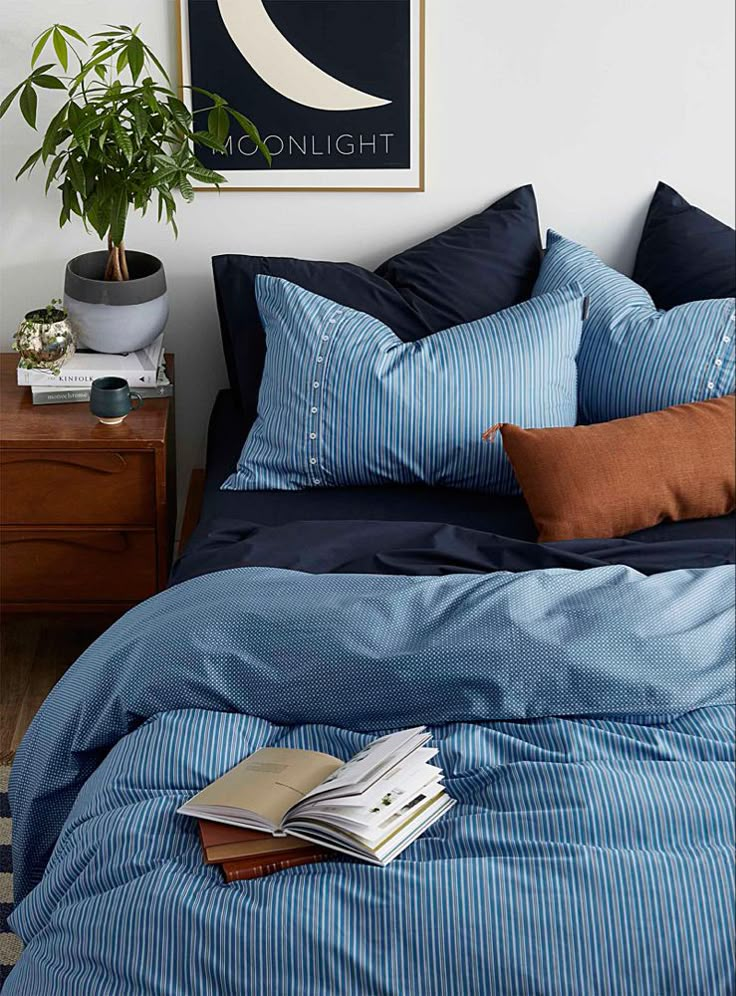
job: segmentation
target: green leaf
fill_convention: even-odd
[[[54,116],[48,126],[42,144],[42,151],[43,161],[45,162],[55,149],[59,139],[58,138],[61,128],[65,121],[68,108],[68,105],[64,105]]]
[[[31,83],[29,82],[25,84],[21,93],[20,102],[21,113],[28,124],[35,129],[36,125],[37,101],[37,95]]]
[[[86,193],[86,178],[80,162],[75,157],[70,157],[67,162],[67,175],[71,180],[76,190],[83,195]]]
[[[45,194],[47,194],[53,182],[57,175],[65,157],[65,153],[63,153],[55,157],[50,166],[47,176],[45,187]]]
[[[33,50],[31,61],[31,66],[33,67],[37,61],[47,42],[54,29],[52,26],[40,35]]]
[[[65,25],[59,24],[58,26],[59,30],[83,44],[87,44],[86,40],[76,31],[70,27]]]
[[[94,69],[96,73],[100,79],[105,80],[107,73],[107,66],[103,63],[102,63],[95,66]]]
[[[254,142],[261,153],[270,165],[272,161],[271,153],[263,142],[255,125],[252,121],[233,108],[228,107],[227,111],[231,116],[241,127],[248,136]]]
[[[178,167],[165,167],[153,173],[152,182],[155,187],[162,191],[166,191],[175,177],[179,175],[179,171]]]
[[[206,96],[214,101],[216,95],[212,92],[200,87],[192,86],[191,89],[194,92],[199,93]]]
[[[182,101],[173,96],[168,98],[167,103],[175,120],[183,127],[188,129],[191,124],[191,114],[188,108]]]
[[[150,86],[144,86],[142,93],[143,99],[153,113],[158,114],[160,110],[159,104]]]
[[[143,44],[143,47],[145,54],[156,67],[166,82],[168,83],[170,78],[164,67],[153,51],[147,46]]]
[[[0,118],[2,118],[9,108],[18,92],[22,89],[23,84],[22,83],[17,86],[5,97],[0,105]]]
[[[112,129],[118,145],[128,162],[132,162],[134,150],[132,141],[130,135],[124,130],[117,117],[112,117]]]
[[[68,68],[68,46],[63,34],[55,27],[52,37],[54,49],[60,64],[65,72]]]
[[[68,105],[68,120],[70,128],[73,130],[78,127],[81,123],[84,115],[81,107],[72,100]]]
[[[128,44],[128,61],[133,79],[135,82],[142,71],[145,59],[144,46],[138,36],[133,36]]]
[[[189,176],[201,182],[213,185],[226,182],[225,178],[219,173],[213,170],[209,169],[198,163],[195,163],[187,168],[187,172]]]
[[[65,90],[66,88],[65,84],[60,80],[52,76],[43,74],[32,78],[35,85],[48,89],[57,89]]]
[[[192,134],[192,137],[195,142],[213,150],[223,153],[226,152],[225,145],[217,140],[217,139],[208,132],[197,131]]]
[[[190,182],[186,177],[181,177],[178,182],[178,188],[186,201],[189,202],[193,201],[195,196],[194,191]]]
[[[110,215],[109,206],[100,199],[98,195],[92,195],[85,203],[85,208],[88,220],[101,239],[105,237],[108,232],[110,225]]]
[[[228,136],[229,128],[229,121],[227,113],[223,107],[217,106],[209,112],[207,126],[207,130],[214,138],[223,145]]]
[[[143,107],[139,102],[136,101],[129,105],[132,114],[134,129],[139,142],[145,137],[148,126],[149,118],[147,113]]]
[[[127,193],[125,187],[121,186],[116,192],[111,205],[110,235],[113,245],[119,245],[124,239],[128,207]]]
[[[90,146],[90,133],[82,127],[78,127],[77,129],[72,129],[72,132],[77,144],[83,151],[85,155],[89,154]]]
[[[63,207],[69,211],[81,217],[82,213],[77,193],[68,180],[61,186]]]
[[[116,64],[116,69],[118,73],[122,73],[128,64],[128,52],[126,48],[123,48],[120,52]]]
[[[40,148],[33,153],[32,153],[15,176],[16,181],[27,171],[31,172],[41,155],[42,151]]]

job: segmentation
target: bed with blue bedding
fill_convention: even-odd
[[[295,494],[221,493],[211,482],[201,522],[166,591],[135,608],[98,640],[67,673],[38,712],[16,756],[11,783],[16,908],[10,921],[26,947],[6,986],[8,996],[170,994],[296,996],[459,996],[491,993],[506,996],[719,996],[733,993],[734,615],[734,518],[666,524],[620,540],[537,545],[523,501],[417,489],[375,489]],[[183,801],[259,747],[274,745],[316,748],[347,758],[381,732],[428,723],[457,806],[385,870],[345,859],[296,868],[258,880],[225,885],[216,867],[203,866],[195,822],[175,813]],[[220,477],[217,455],[210,452],[210,482]]]

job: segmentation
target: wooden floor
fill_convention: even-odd
[[[0,623],[0,764],[12,757],[32,718],[48,693],[65,671],[109,624],[110,619],[78,618],[71,616],[45,617],[5,614]]]

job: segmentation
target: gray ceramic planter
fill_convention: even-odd
[[[81,255],[68,262],[66,270],[64,300],[79,346],[107,353],[123,353],[140,349],[152,343],[163,330],[168,317],[168,299],[163,265],[159,259],[143,252],[126,251],[130,279],[122,282],[102,280],[108,253],[101,251]]]

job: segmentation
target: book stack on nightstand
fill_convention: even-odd
[[[118,426],[100,425],[85,404],[59,404],[52,407],[33,406],[30,389],[16,385],[17,355],[0,353],[0,600],[3,612],[63,611],[120,613],[165,587],[170,566],[176,516],[175,451],[173,397],[148,398]],[[174,383],[174,357],[166,354],[166,377]]]
[[[17,367],[17,385],[30,387],[33,404],[42,405],[78,402],[89,403],[91,382],[99,377],[114,376],[127,380],[131,388],[143,398],[168,397],[173,396],[173,386],[167,374],[164,358],[163,332],[150,346],[127,354],[107,354],[90,351],[78,351],[66,361],[57,375],[44,369]]]

